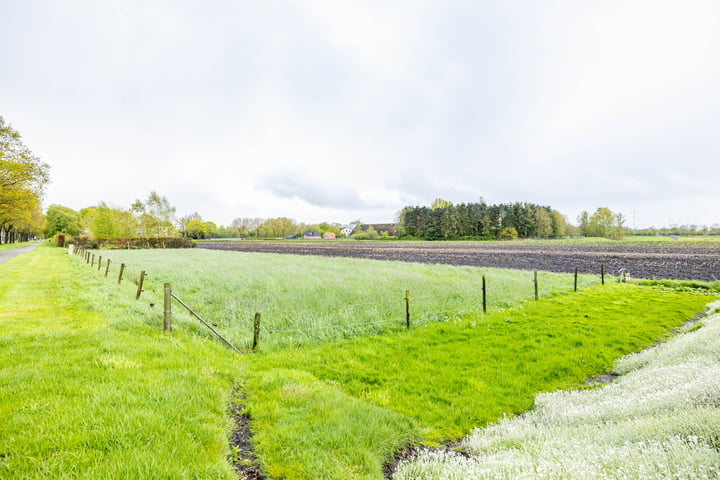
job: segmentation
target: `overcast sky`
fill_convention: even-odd
[[[102,201],[125,208],[154,189],[177,207],[178,216],[198,211],[205,220],[227,225],[236,217],[287,217],[306,222],[391,222],[404,205],[429,205],[437,196],[456,203],[485,199],[489,203],[524,201],[551,206],[574,222],[580,211],[605,206],[625,214],[629,226],[720,223],[720,2],[714,0],[478,1],[361,1],[357,0],[289,1],[62,1],[0,0],[0,114],[22,134],[26,144],[52,168],[46,203],[79,209]]]

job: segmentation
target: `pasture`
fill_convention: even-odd
[[[236,478],[232,466],[245,473],[252,464],[270,478],[382,479],[385,466],[404,448],[459,439],[474,428],[529,410],[537,393],[580,387],[586,378],[611,371],[613,359],[653,344],[700,311],[712,296],[616,283],[600,285],[598,276],[580,277],[580,290],[574,293],[572,275],[540,273],[541,299],[535,302],[531,272],[360,260],[196,251],[96,251],[112,261],[109,274],[62,249],[42,247],[0,266],[0,378],[4,387],[0,394],[0,477],[6,478]],[[162,334],[162,286],[165,282],[242,347],[247,349],[253,312],[263,309],[263,335],[258,353],[239,355],[221,344],[175,305],[173,333]],[[240,409],[247,413],[255,454],[229,440],[235,427],[230,411]],[[485,274],[492,303],[486,314],[479,309],[479,281]],[[411,290],[412,324],[408,331],[404,325],[404,290]],[[142,269],[149,275],[139,301],[133,281]],[[123,283],[116,283],[119,263],[129,265]],[[304,331],[292,337],[280,327]]]
[[[145,290],[147,294],[161,292],[164,282],[170,281],[173,291],[206,320],[218,326],[232,342],[245,349],[251,345],[253,321],[256,312],[261,312],[261,348],[302,345],[360,336],[402,331],[406,324],[405,292],[410,291],[411,326],[418,326],[434,322],[460,318],[482,311],[482,277],[486,276],[487,308],[513,308],[534,297],[534,272],[367,260],[363,259],[325,258],[186,249],[182,250],[115,250],[94,252],[110,260],[115,278],[120,264],[125,264],[125,279],[130,280],[138,278],[141,270],[146,271]],[[572,275],[538,272],[539,295],[548,296],[569,292],[575,287]],[[577,282],[580,289],[600,283],[600,276],[580,275]],[[193,326],[199,323],[180,309],[175,307],[177,320]]]

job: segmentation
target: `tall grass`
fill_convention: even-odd
[[[309,344],[351,337],[399,331],[405,326],[405,291],[410,290],[411,323],[416,326],[482,312],[482,275],[487,277],[488,309],[512,308],[534,297],[533,272],[405,263],[359,259],[307,257],[288,255],[197,250],[145,250],[140,251],[95,251],[106,259],[110,257],[114,278],[120,263],[126,263],[125,279],[136,279],[142,269],[147,272],[144,298],[150,298],[159,305],[163,282],[170,282],[175,293],[207,320],[215,324],[237,344],[246,348],[251,344],[253,319],[256,311],[262,314],[261,333],[263,348]],[[543,297],[570,291],[573,287],[573,275],[539,272],[539,291]],[[599,276],[579,275],[578,289],[600,283]],[[197,323],[175,306],[177,320],[194,327]],[[104,268],[94,274],[104,275]]]

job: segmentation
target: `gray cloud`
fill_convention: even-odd
[[[342,209],[352,211],[357,211],[366,209],[377,208],[379,204],[364,201],[353,186],[341,181],[336,184],[324,184],[311,180],[305,179],[292,174],[277,174],[262,180],[259,187],[280,198],[295,199],[301,200],[315,207]]]

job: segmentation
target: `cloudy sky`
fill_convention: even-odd
[[[391,221],[404,205],[429,205],[437,196],[458,203],[484,199],[489,203],[525,201],[552,206],[574,221],[580,211],[605,206],[624,213],[630,226],[720,223],[720,2],[713,0],[482,1],[424,0],[113,1],[107,0],[64,1],[0,0],[0,114],[22,134],[26,144],[53,168],[45,205],[59,204],[78,209],[103,201],[123,208],[154,190],[167,197],[181,215],[196,211],[219,224],[229,224],[233,218],[287,216],[303,222]]]

